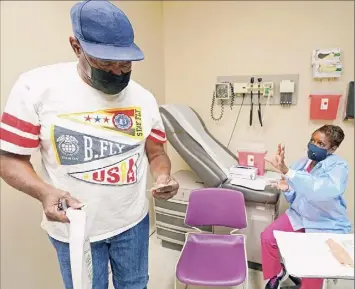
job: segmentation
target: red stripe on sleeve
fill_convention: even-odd
[[[1,121],[5,124],[17,129],[22,130],[20,131],[28,133],[38,136],[40,132],[40,126],[33,125],[33,124],[26,121],[20,119],[16,117],[5,112],[4,112],[2,116],[2,117]]]
[[[161,131],[162,130],[153,129],[152,128],[151,133],[156,134],[156,135],[161,137],[165,139],[166,137],[166,136],[165,132]]]
[[[21,147],[26,148],[36,148],[38,147],[40,142],[39,139],[35,140],[20,136],[12,132],[6,130],[2,128],[0,128],[0,139],[8,142]]]
[[[166,142],[165,138],[163,142],[162,140],[156,138],[152,135],[151,134],[148,136],[148,140],[149,139],[155,142],[160,143],[166,143]]]

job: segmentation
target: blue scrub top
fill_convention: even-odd
[[[351,224],[346,212],[346,203],[343,197],[348,183],[348,165],[345,160],[336,155],[332,154],[322,161],[316,164],[310,173],[306,171],[306,166],[309,162],[308,158],[304,158],[291,165],[289,172],[285,176],[291,189],[290,191],[284,192],[285,197],[290,206],[286,213],[289,218],[294,230],[304,229],[308,232],[350,233],[351,229]]]

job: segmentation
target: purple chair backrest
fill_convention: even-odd
[[[246,212],[244,196],[241,192],[233,190],[220,188],[205,188],[192,191],[190,195],[185,220],[185,224],[193,227],[207,225],[211,225],[227,227],[237,229],[242,229],[247,227]]]

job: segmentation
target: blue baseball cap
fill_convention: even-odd
[[[103,60],[120,61],[138,61],[144,59],[144,55],[140,48],[134,42],[134,32],[131,23],[127,17],[118,7],[106,0],[100,0],[94,1],[90,0],[77,3],[73,6],[70,13],[74,35],[80,43],[85,53],[94,58]]]

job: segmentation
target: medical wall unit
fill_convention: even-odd
[[[293,94],[295,90],[295,85],[294,81],[290,80],[282,80],[280,83],[280,105],[283,106],[288,106],[292,105],[292,102]]]
[[[192,172],[198,177],[197,181],[195,176],[189,177],[191,181],[187,182],[182,176],[176,175],[182,190],[187,192],[202,185],[204,187],[220,187],[235,190],[243,193],[245,200],[248,219],[248,227],[242,233],[246,234],[246,240],[248,261],[255,265],[261,264],[260,239],[260,235],[263,230],[273,222],[278,215],[278,211],[280,198],[280,192],[268,185],[266,185],[261,188],[252,188],[233,183],[233,179],[229,177],[230,168],[239,164],[235,151],[231,152],[208,132],[205,125],[202,121],[200,116],[189,106],[181,104],[168,104],[160,106],[160,111],[169,143],[187,164]],[[157,215],[157,228],[159,238],[164,239],[165,245],[182,245],[185,239],[184,233],[187,229],[179,229],[177,227],[184,228],[183,221],[188,203],[188,193],[183,193],[184,197],[179,196],[179,192],[177,197],[167,201],[155,200],[155,207],[156,211],[160,216]],[[175,227],[166,226],[170,222],[179,222],[180,225]],[[217,230],[222,230],[223,228],[212,227],[214,228],[203,228],[207,231],[213,229],[215,233]],[[163,213],[169,216],[162,216]],[[259,80],[255,79],[257,84]]]
[[[311,94],[310,97],[310,120],[335,120],[337,117],[338,108],[341,95],[339,94]]]
[[[298,83],[299,75],[290,75],[262,75],[230,76],[218,76],[215,84],[212,96],[210,111],[210,116],[213,121],[220,121],[223,117],[225,107],[229,106],[232,111],[234,105],[240,105],[239,109],[238,116],[243,105],[250,106],[250,110],[249,125],[252,126],[255,124],[259,123],[262,128],[263,124],[264,114],[264,107],[270,105],[279,105],[282,107],[289,107],[297,104],[298,90]]]
[[[297,104],[298,95],[299,75],[297,74],[271,75],[256,75],[224,76],[218,76],[216,82],[214,89],[216,100],[222,99],[225,105],[228,106],[232,102],[233,105],[240,105],[243,101],[243,105],[253,105],[257,106],[260,102],[260,105],[280,105],[284,104],[293,105]],[[283,93],[288,94],[283,102]],[[216,90],[222,85],[224,85],[224,89]]]

